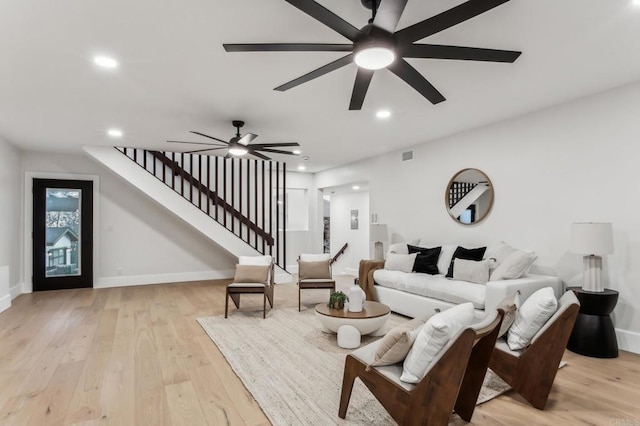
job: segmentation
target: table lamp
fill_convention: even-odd
[[[370,229],[370,241],[374,242],[374,259],[380,261],[384,260],[383,245],[384,242],[388,241],[388,232],[386,224],[371,224]]]
[[[571,252],[584,255],[583,259],[584,267],[582,288],[586,291],[595,292],[604,292],[604,287],[601,280],[602,262],[602,255],[610,254],[614,253],[613,246],[612,227],[611,223],[604,223],[588,222],[586,223],[573,223],[571,227],[571,241],[570,250]]]

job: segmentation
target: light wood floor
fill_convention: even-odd
[[[226,425],[260,425],[269,423],[260,408],[235,375],[219,351],[195,321],[196,317],[222,314],[224,309],[224,282],[191,283],[92,290],[73,290],[22,295],[15,299],[11,308],[0,315],[0,424],[23,425],[93,424],[133,425]],[[567,352],[568,366],[560,370],[546,410],[537,411],[512,392],[479,406],[471,424],[488,425],[548,424],[640,425],[640,356],[626,353],[613,360],[601,360],[583,357]],[[276,308],[297,305],[297,289],[293,284],[276,286]],[[326,299],[327,291],[306,292],[307,309]],[[261,299],[251,296],[243,301],[243,309],[261,309]],[[454,415],[451,424],[466,424]],[[351,280],[342,279],[341,287]]]

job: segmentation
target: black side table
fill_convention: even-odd
[[[594,292],[586,291],[579,287],[569,287],[566,291],[573,291],[576,295],[581,304],[578,316],[568,343],[567,348],[573,352],[587,356],[599,358],[614,358],[618,356],[618,347],[614,327],[610,315],[616,305],[619,293],[615,290],[607,289],[602,292]]]

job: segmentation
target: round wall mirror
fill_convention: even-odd
[[[449,182],[445,195],[445,205],[450,216],[459,223],[466,225],[476,224],[485,219],[492,207],[494,196],[493,186],[490,180],[486,174],[478,169],[469,168],[462,170],[455,174]]]

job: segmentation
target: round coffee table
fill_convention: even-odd
[[[360,312],[353,312],[343,309],[332,309],[328,307],[326,303],[316,304],[315,310],[316,314],[324,328],[323,332],[332,332],[338,334],[338,346],[345,348],[357,348],[360,344],[360,337],[367,334],[380,335],[382,329],[390,315],[390,308],[386,305],[372,301],[365,301],[363,310]]]

